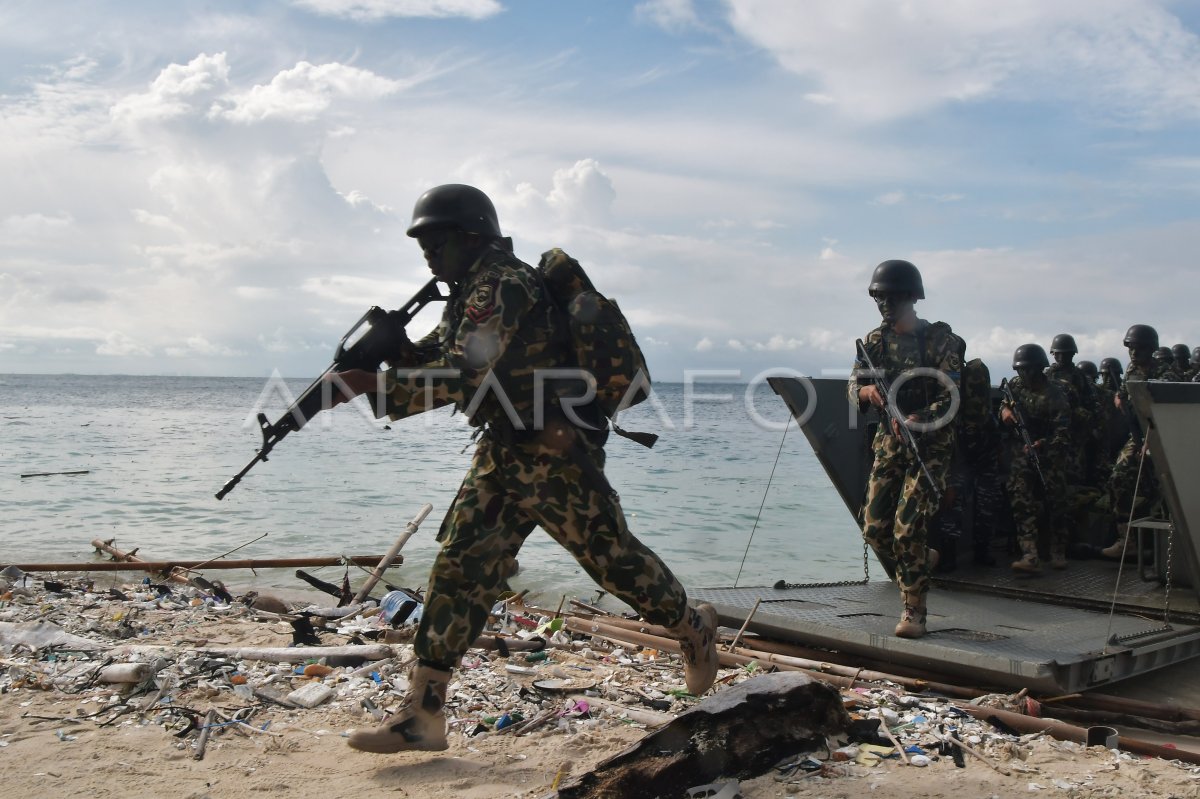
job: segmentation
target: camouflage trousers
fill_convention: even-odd
[[[1147,453],[1144,464],[1140,464],[1141,448],[1131,436],[1117,456],[1106,487],[1109,499],[1109,507],[1116,516],[1119,524],[1127,523],[1131,514],[1136,519],[1150,514],[1153,507],[1160,498],[1158,482],[1151,458]],[[1140,482],[1138,475],[1139,465],[1141,469]]]
[[[432,567],[424,609],[414,643],[416,655],[424,662],[453,668],[483,628],[490,611],[515,567],[515,557],[528,536],[538,525],[569,552],[600,586],[635,609],[650,623],[673,627],[685,616],[687,600],[685,589],[658,556],[631,534],[618,501],[603,478],[604,450],[578,441],[574,446],[586,448],[576,457],[533,445],[505,445],[485,434],[478,447],[471,466],[438,534],[441,548]],[[589,458],[596,469],[584,468],[583,459]]]
[[[1030,547],[1037,551],[1043,523],[1048,531],[1047,543],[1052,553],[1065,548],[1069,534],[1068,524],[1071,510],[1067,473],[1062,463],[1045,456],[1039,456],[1039,465],[1046,484],[1044,488],[1036,472],[1024,453],[1023,444],[1018,442],[1013,445],[1010,468],[1006,484],[1018,540],[1024,553]]]
[[[911,452],[900,439],[881,430],[874,439],[875,455],[863,511],[863,536],[885,568],[894,572],[900,588],[905,592],[923,594],[928,591],[930,571],[927,560],[927,545],[930,522],[939,509],[935,495]],[[917,436],[923,461],[936,482],[939,490],[944,492],[954,447],[954,432],[945,429],[936,432]]]

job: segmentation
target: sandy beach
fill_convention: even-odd
[[[294,639],[290,618],[236,604],[223,608],[178,590],[161,597],[130,581],[83,591],[76,575],[49,592],[39,575],[11,588],[0,608],[0,757],[10,795],[219,797],[281,795],[297,798],[386,795],[409,797],[545,797],[641,739],[653,728],[704,700],[684,695],[679,660],[665,653],[620,646],[546,627],[551,646],[533,655],[472,649],[450,690],[448,751],[371,756],[350,750],[344,737],[350,729],[377,724],[370,710],[395,707],[402,693],[411,646],[387,643],[391,657],[365,666],[304,664],[253,662],[211,653],[240,648],[289,647]],[[852,718],[880,718],[907,751],[907,764],[894,752],[832,741],[820,751],[798,752],[763,775],[739,780],[744,799],[793,796],[848,797],[877,792],[908,797],[1063,795],[1073,797],[1200,797],[1200,767],[1077,744],[1039,734],[1005,735],[973,719],[952,719],[982,758],[938,755],[938,728],[949,720],[949,706],[935,697],[913,696],[898,686],[866,682],[840,694]],[[379,629],[371,615],[340,620],[341,632],[321,631],[321,644],[336,647]],[[142,663],[150,676],[137,684],[106,683],[95,678],[99,663]],[[763,674],[758,667],[722,669],[714,694]],[[38,626],[76,637],[31,651],[26,633]],[[284,706],[297,690],[314,684],[329,697],[312,708]],[[521,633],[550,619],[516,612],[497,621]],[[210,709],[215,713],[201,760],[196,758],[200,730]],[[97,644],[90,653],[75,651],[82,638]]]

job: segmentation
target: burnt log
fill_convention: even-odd
[[[843,733],[851,722],[836,688],[793,671],[762,675],[716,693],[665,726],[649,734],[634,745],[559,788],[558,799],[684,799],[688,788],[722,779],[748,779],[761,775],[787,756],[823,748],[827,737]]]

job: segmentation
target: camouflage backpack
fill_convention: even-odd
[[[976,358],[963,363],[960,381],[960,403],[957,420],[960,427],[973,431],[986,431],[996,424],[994,413],[989,369],[980,358]]]
[[[538,269],[550,300],[563,314],[576,364],[594,377],[597,404],[606,417],[612,418],[621,410],[644,401],[650,391],[650,379],[644,356],[635,339],[628,321],[615,301],[598,292],[581,265],[561,249],[555,248],[542,254]],[[613,423],[614,432],[651,447],[658,436],[626,432]]]

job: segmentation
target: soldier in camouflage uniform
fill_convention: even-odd
[[[1172,350],[1174,361],[1174,369],[1182,381],[1187,382],[1192,380],[1197,374],[1200,366],[1193,362],[1191,358],[1191,351],[1187,345],[1181,343],[1173,346]]]
[[[1200,346],[1196,346],[1192,351],[1191,356],[1191,362],[1193,366],[1193,373],[1191,378],[1192,382],[1200,382]]]
[[[1157,331],[1149,325],[1135,324],[1128,329],[1124,341],[1131,361],[1125,372],[1124,383],[1115,398],[1115,405],[1129,422],[1131,434],[1117,456],[1107,487],[1110,505],[1118,520],[1118,540],[1101,552],[1108,557],[1121,557],[1128,550],[1128,521],[1149,514],[1160,499],[1159,488],[1152,461],[1145,445],[1139,422],[1135,417],[1126,386],[1129,382],[1149,380],[1179,381],[1179,376],[1168,362],[1155,357],[1160,348]]]
[[[898,418],[881,425],[874,439],[874,457],[863,514],[863,536],[890,574],[894,572],[902,593],[904,609],[894,634],[911,639],[925,635],[930,572],[936,564],[937,551],[926,549],[930,522],[939,509],[936,493],[944,490],[955,445],[953,414],[965,345],[947,324],[919,319],[912,305],[925,296],[919,270],[907,260],[889,260],[876,267],[869,290],[880,311],[883,323],[866,337],[863,344],[876,368],[882,370],[894,396],[887,397],[861,357],[857,361],[847,390],[850,401],[865,411],[869,405],[881,409],[893,402]],[[914,431],[919,453],[912,452],[898,433],[901,422]],[[941,379],[912,375],[919,367],[945,376]],[[930,485],[918,462],[922,460],[937,487]]]
[[[630,533],[617,496],[604,476],[606,423],[598,414],[565,402],[574,387],[548,385],[543,370],[573,366],[563,315],[550,301],[535,270],[513,256],[510,239],[502,238],[494,207],[483,191],[454,183],[429,190],[417,201],[408,235],[416,238],[435,277],[451,286],[441,323],[428,337],[404,347],[403,366],[378,373],[355,370],[337,375],[344,397],[371,392],[392,420],[453,403],[481,433],[473,462],[437,536],[442,546],[435,560],[414,645],[418,661],[412,672],[409,692],[399,710],[374,730],[353,732],[348,743],[363,752],[447,749],[443,707],[452,670],[481,631],[527,536],[539,525],[572,554],[598,584],[639,611],[647,621],[667,627],[681,642],[688,690],[699,696],[710,688],[716,675],[716,611],[709,605],[689,606],[684,588],[658,556]]]
[[[1065,453],[1068,485],[1075,486],[1084,484],[1089,468],[1086,457],[1097,436],[1097,398],[1092,384],[1072,361],[1079,350],[1072,335],[1063,333],[1054,337],[1050,350],[1054,361],[1047,369],[1047,375],[1061,386],[1071,407],[1070,430],[1071,448]]]
[[[1096,397],[1096,412],[1095,423],[1096,435],[1092,438],[1090,447],[1085,457],[1088,469],[1084,476],[1089,487],[1101,488],[1106,485],[1112,466],[1113,454],[1111,441],[1116,433],[1115,424],[1118,413],[1114,403],[1115,393],[1102,382],[1100,371],[1092,361],[1081,361],[1076,365],[1088,380]]]
[[[1068,537],[1067,466],[1071,448],[1070,429],[1070,404],[1060,382],[1049,379],[1045,373],[1049,363],[1044,349],[1036,344],[1024,344],[1015,350],[1012,367],[1018,376],[1007,383],[1013,396],[1002,401],[1001,420],[1015,434],[1011,436],[1012,460],[1007,484],[1022,557],[1011,565],[1018,573],[1035,574],[1042,572],[1038,545],[1041,521],[1045,520],[1049,533],[1050,562],[1053,569],[1067,569],[1066,546]],[[1034,447],[1032,454],[1023,439],[1016,434],[1022,423]]]

